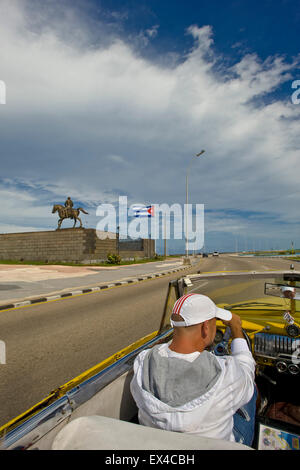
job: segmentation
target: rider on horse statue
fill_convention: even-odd
[[[74,223],[73,228],[75,227],[77,220],[80,222],[80,228],[82,228],[82,222],[79,216],[79,213],[82,212],[85,214],[89,214],[84,209],[80,207],[76,209],[77,208],[73,208],[73,202],[69,196],[65,202],[64,206],[62,205],[56,204],[53,206],[52,213],[54,213],[58,211],[59,217],[58,225],[57,229],[60,229],[62,221],[67,218],[70,218],[74,220]]]
[[[66,217],[71,217],[72,215],[72,211],[68,209],[72,209],[73,207],[73,202],[69,196],[65,202],[66,212]]]

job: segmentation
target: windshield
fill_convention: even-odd
[[[285,286],[300,288],[300,281],[290,280],[282,273],[233,273],[220,273],[192,275],[182,279],[177,283],[170,284],[162,327],[170,327],[170,317],[175,300],[184,294],[195,293],[206,295],[212,299],[219,306],[234,311],[239,314],[243,314],[253,319],[269,318],[271,314],[281,320],[284,313],[287,311],[294,315],[296,321],[300,320],[300,300],[287,298],[281,294],[282,290]]]

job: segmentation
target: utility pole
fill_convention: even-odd
[[[167,248],[166,233],[166,215],[165,213],[164,220],[164,255],[165,259],[167,255]]]

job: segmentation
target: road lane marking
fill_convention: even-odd
[[[3,312],[22,308],[27,307],[34,305],[39,305],[59,300],[63,300],[101,291],[123,286],[128,285],[133,285],[138,283],[142,281],[146,281],[155,279],[181,271],[183,271],[191,268],[194,266],[184,266],[186,267],[173,269],[169,271],[162,272],[145,275],[137,278],[132,278],[125,280],[94,287],[87,287],[80,290],[77,290],[54,295],[45,295],[42,297],[14,302],[8,303],[10,304],[0,305],[0,312]]]

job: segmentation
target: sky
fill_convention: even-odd
[[[299,44],[300,0],[185,0],[0,0],[0,83],[5,84],[5,105],[0,101],[0,147],[1,162],[0,185],[0,233],[52,230],[57,226],[57,214],[52,214],[52,206],[72,197],[75,207],[83,207],[89,214],[82,217],[85,228],[96,228],[99,221],[96,211],[99,204],[111,204],[117,207],[120,196],[126,196],[129,204],[184,204],[186,200],[186,175],[189,167],[189,204],[204,204],[204,251],[237,251],[288,248],[292,242],[300,249],[299,191],[300,121],[300,56]],[[185,240],[168,240],[168,253],[184,252]],[[163,250],[163,240],[156,241],[157,253]],[[71,227],[72,221],[63,221],[63,227]],[[194,156],[203,149],[205,153],[198,158]]]

